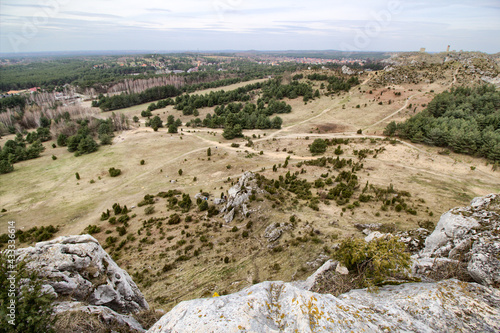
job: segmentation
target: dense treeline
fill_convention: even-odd
[[[31,145],[28,146],[28,142],[22,134],[18,133],[14,140],[8,140],[0,150],[0,174],[8,173],[14,170],[13,164],[20,161],[37,158],[45,149],[39,140],[34,141]]]
[[[202,89],[206,89],[229,85],[240,82],[242,80],[238,78],[230,78],[209,82],[196,84],[185,86],[179,89],[171,85],[169,85],[147,89],[140,93],[122,94],[109,97],[102,95],[99,96],[98,100],[93,102],[91,106],[99,107],[104,111],[109,111],[128,107],[162,99],[179,96],[184,92],[190,92]],[[169,105],[170,100],[166,101],[159,101],[157,105],[151,104],[148,109],[150,111]]]
[[[244,81],[246,81],[242,79],[237,77],[235,78],[229,78],[217,80],[213,81],[187,85],[182,87],[183,92],[191,93],[198,90],[202,90],[207,89],[220,87],[238,83]]]
[[[301,83],[294,81],[287,85],[283,85],[279,79],[274,79],[268,81],[266,85],[262,88],[263,96],[264,100],[268,100],[272,98],[276,98],[280,100],[286,97],[292,99],[294,99],[300,96],[304,96],[304,100],[306,103],[309,99],[313,99],[313,90],[309,84],[305,83]]]
[[[163,99],[169,97],[173,97],[177,96],[182,93],[181,90],[171,85],[156,87],[148,89],[140,93],[126,94],[117,95],[109,97],[100,94],[98,101],[93,101],[92,106],[101,108],[101,110],[105,111],[109,111],[128,107],[149,102],[156,100]]]
[[[9,109],[15,109],[19,108],[19,110],[23,111],[27,103],[26,97],[22,96],[14,95],[12,96],[7,97],[3,98],[0,98],[0,112],[6,112],[8,108]]]
[[[327,89],[329,92],[348,91],[354,86],[359,85],[359,80],[357,76],[353,76],[346,80],[344,78],[340,77],[333,76],[329,76],[325,74],[315,73],[307,76],[308,80],[324,81],[328,81]]]
[[[203,95],[184,95],[176,97],[175,102],[175,109],[182,110],[184,115],[189,115],[193,114],[194,110],[200,108],[226,104],[230,102],[240,101],[244,102],[249,101],[251,97],[248,93],[254,90],[259,89],[264,85],[261,83],[257,83],[253,84],[250,84],[227,92],[222,90]]]
[[[496,162],[500,161],[500,92],[495,90],[495,86],[487,85],[482,85],[474,88],[458,87],[437,95],[429,104],[425,110],[404,122],[398,124],[391,122],[386,128],[385,135],[397,135],[415,142],[421,142],[431,145],[450,148],[454,152],[486,157]]]

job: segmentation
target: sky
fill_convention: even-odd
[[[447,0],[353,0],[349,1],[327,0],[176,0],[84,0],[0,0],[0,53],[113,50],[183,51],[232,50],[332,50],[355,51],[414,51],[424,47],[430,52],[446,51],[447,45],[451,45],[451,50],[480,51],[491,53],[500,52],[500,0],[451,1]]]

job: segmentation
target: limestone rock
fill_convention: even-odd
[[[345,74],[350,75],[354,75],[356,72],[347,66],[345,64],[342,68],[342,73]]]
[[[406,244],[408,250],[412,253],[416,253],[420,251],[424,248],[426,239],[431,234],[427,229],[421,228],[416,229],[402,232],[398,232],[395,236],[402,242]]]
[[[377,293],[371,293],[364,289],[351,291],[338,297],[328,294],[319,294],[305,290],[291,283],[277,282],[265,282],[251,286],[237,293],[226,296],[194,300],[182,302],[164,316],[150,329],[147,333],[187,332],[345,332],[382,332],[386,331],[411,332],[498,332],[500,328],[500,290],[472,283],[466,283],[455,280],[447,280],[436,283],[416,283],[381,287]]]
[[[246,203],[254,190],[258,193],[264,192],[256,185],[255,175],[251,172],[245,172],[240,178],[238,183],[231,187],[228,191],[227,202],[224,206],[220,211],[220,213],[226,213],[224,216],[226,223],[230,223],[234,218],[236,213],[240,212],[244,218],[249,212]]]
[[[465,265],[470,276],[477,282],[489,286],[500,287],[500,194],[490,194],[490,195],[473,199],[470,206],[455,208],[442,215],[434,231],[425,241],[425,246],[415,257],[415,263],[413,268],[414,272],[432,271],[431,259],[445,259],[461,263]],[[441,269],[437,265],[434,269]]]
[[[378,232],[380,231],[376,231],[369,234],[369,235],[365,237],[365,241],[368,242],[370,242],[376,239],[381,238],[390,237],[390,234],[384,233]]]
[[[274,242],[280,238],[284,231],[289,230],[291,226],[287,223],[282,225],[278,223],[272,223],[265,229],[264,236],[267,240],[269,243]]]
[[[382,223],[362,224],[357,223],[353,225],[358,229],[358,230],[363,231],[367,229],[371,231],[377,231],[382,227]]]
[[[339,274],[344,275],[348,274],[348,269],[337,261],[330,260],[326,261],[326,262],[310,276],[304,281],[299,281],[293,282],[294,285],[308,291],[312,291],[318,281],[328,273]]]
[[[95,238],[89,235],[81,235],[77,236],[64,236],[48,241],[38,243],[33,247],[19,249],[19,257],[27,260],[29,268],[39,270],[41,276],[47,279],[47,288],[51,289],[56,293],[58,298],[70,297],[75,300],[88,303],[97,306],[106,306],[120,313],[126,313],[137,312],[149,308],[148,304],[140,291],[127,272],[120,268],[103,249]]]
[[[120,314],[105,306],[97,306],[89,305],[79,302],[60,302],[55,305],[54,310],[54,314],[61,314],[67,312],[72,317],[74,312],[82,312],[86,315],[91,316],[95,316],[103,325],[115,328],[120,328],[124,331],[131,332],[145,332],[145,330],[142,326],[136,319],[129,315]],[[66,327],[66,332],[68,332]]]

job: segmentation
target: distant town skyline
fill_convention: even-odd
[[[150,0],[143,2],[127,0],[89,0],[79,3],[68,0],[2,0],[0,4],[0,53],[105,50],[213,50],[325,50],[358,51],[417,51],[424,47],[429,52],[446,51],[447,46],[451,44],[451,50],[478,51],[490,53],[500,52],[500,2],[496,0],[462,1],[435,1],[423,0],[410,2],[399,0],[324,1],[312,0],[308,1],[282,0],[269,1],[219,0],[200,0],[170,1]]]

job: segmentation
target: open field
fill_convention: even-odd
[[[453,77],[449,74],[446,78],[432,84],[374,87],[366,75],[364,84],[345,93],[322,97],[304,104],[302,99],[286,100],[293,108],[291,113],[282,115],[283,129],[244,131],[245,136],[252,137],[253,147],[246,147],[247,140],[237,139],[230,141],[222,139],[222,129],[190,128],[184,126],[178,134],[169,134],[164,127],[155,132],[142,124],[116,135],[111,146],[101,146],[97,152],[76,158],[64,148],[52,148],[53,141],[44,143],[46,149],[38,159],[16,163],[14,172],[0,176],[0,207],[7,210],[0,215],[0,229],[6,230],[7,221],[16,221],[18,229],[26,230],[35,226],[59,225],[58,235],[80,234],[89,225],[99,226],[101,231],[93,235],[111,250],[124,241],[123,249],[112,252],[116,261],[132,275],[152,305],[167,310],[182,300],[236,291],[257,281],[301,279],[313,270],[315,266],[306,264],[329,252],[338,239],[354,234],[361,236],[354,223],[394,223],[399,230],[413,229],[426,220],[437,224],[440,214],[455,206],[468,204],[471,198],[500,191],[500,172],[492,170],[485,159],[455,154],[441,155],[442,149],[404,142],[385,140],[381,133],[390,121],[404,119],[423,109],[433,96],[449,87]],[[195,204],[187,214],[169,207],[167,199],[154,197],[154,213],[146,215],[145,206],[137,207],[145,195],[178,190],[193,196],[201,191],[210,193],[212,199],[227,191],[235,180],[245,171],[258,172],[269,179],[305,170],[301,177],[312,182],[326,173],[336,175],[338,171],[318,166],[296,165],[302,161],[314,159],[307,147],[317,138],[336,138],[349,139],[349,144],[342,144],[343,153],[340,157],[359,161],[356,152],[364,149],[381,151],[362,159],[363,167],[357,174],[361,187],[367,182],[379,188],[387,188],[391,183],[396,190],[409,192],[412,196],[408,200],[416,210],[415,215],[390,209],[382,212],[380,203],[370,201],[355,209],[345,211],[333,201],[329,204],[320,201],[318,210],[311,209],[303,199],[293,204],[294,195],[286,195],[281,205],[261,195],[249,205],[253,211],[247,218],[239,215],[228,225],[220,216],[208,217],[206,212],[199,212]],[[115,202],[131,209],[126,235],[120,236],[114,224],[100,220],[101,213],[111,209]],[[263,234],[270,223],[288,223],[292,215],[298,222],[282,235],[278,247],[270,248]],[[193,118],[169,107],[153,111],[165,121],[170,113],[186,122]],[[146,108],[150,103],[118,111],[130,118]],[[175,213],[182,215],[183,223],[168,225],[168,218]],[[122,169],[122,174],[114,179],[109,176],[108,169],[112,167]],[[324,155],[336,157],[334,145],[329,147]],[[230,90],[253,82],[246,82],[218,89]],[[289,156],[289,164],[273,172],[273,165],[283,164]],[[199,109],[202,120],[211,109]],[[321,194],[326,188],[312,188],[313,194]],[[116,237],[115,242],[106,241],[110,237]],[[11,137],[0,138],[2,144]],[[189,214],[192,222],[184,221]],[[212,155],[206,156],[209,147]]]

